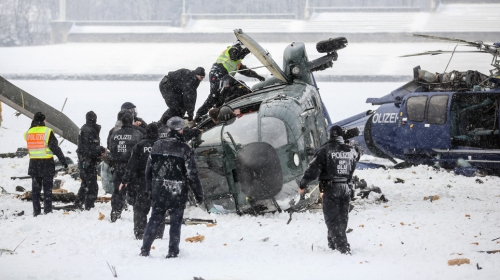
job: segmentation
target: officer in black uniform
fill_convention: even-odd
[[[202,116],[206,114],[211,107],[219,107],[225,102],[220,92],[221,88],[221,79],[228,74],[234,76],[237,72],[245,76],[256,78],[261,81],[265,81],[265,78],[261,76],[241,63],[241,61],[251,52],[240,42],[238,41],[234,44],[226,48],[220,55],[214,64],[213,64],[209,74],[210,88],[210,94],[204,103],[197,111],[195,121],[198,122],[202,119]]]
[[[221,92],[223,100],[223,103],[226,103],[232,100],[247,94],[251,92],[250,88],[243,81],[237,80],[232,76],[228,74],[223,77],[222,82],[222,90]]]
[[[136,239],[142,240],[147,222],[147,216],[151,207],[151,200],[148,193],[146,191],[145,170],[147,161],[154,143],[158,138],[158,129],[157,124],[153,123],[146,126],[147,135],[133,147],[131,156],[128,162],[125,174],[122,178],[122,183],[119,188],[129,187],[129,185],[134,179],[139,182],[139,187],[137,191],[137,196],[135,200],[135,204],[133,205],[134,215],[134,232]],[[165,226],[165,224],[161,222],[160,227],[156,237],[162,239]]]
[[[78,139],[78,146],[77,151],[79,172],[80,170],[81,185],[74,204],[79,208],[85,207],[85,211],[94,208],[94,204],[98,194],[97,173],[97,166],[107,149],[100,145],[100,139],[99,134],[101,129],[100,125],[96,124],[97,116],[93,111],[89,111],[86,115],[86,123],[81,127]]]
[[[111,222],[115,222],[121,215],[125,201],[125,190],[120,190],[119,186],[122,181],[122,178],[125,173],[126,167],[132,153],[132,149],[143,137],[142,133],[132,127],[133,115],[126,113],[121,117],[122,124],[122,128],[116,131],[111,135],[110,144],[110,152],[113,159],[113,181],[114,189],[111,200],[112,211],[111,212]]]
[[[167,213],[170,215],[169,248],[167,258],[174,258],[178,256],[182,221],[186,202],[188,197],[188,186],[186,182],[191,182],[191,187],[197,202],[202,204],[203,198],[203,190],[199,178],[193,150],[181,139],[185,123],[184,120],[178,117],[172,117],[167,124],[170,130],[168,137],[157,141],[153,145],[151,153],[146,165],[146,178],[147,190],[152,192],[152,199],[153,201],[151,217],[147,225],[140,254],[142,256],[148,256],[159,226]]]
[[[162,116],[159,123],[160,124],[159,131],[158,130],[159,136],[157,137],[161,139],[167,137],[169,130],[169,129],[167,125],[168,120],[174,116],[169,115],[168,110]],[[201,130],[195,127],[191,128],[187,127],[185,127],[183,133],[181,137],[185,143],[186,142],[187,142],[193,138],[197,137],[201,134]]]
[[[305,192],[308,183],[314,180],[319,176],[320,190],[323,194],[323,211],[328,231],[328,244],[331,249],[338,250],[344,254],[350,254],[350,245],[347,240],[346,232],[348,220],[349,206],[352,191],[348,183],[350,182],[356,165],[361,155],[355,147],[345,144],[343,137],[343,129],[339,126],[333,126],[330,130],[330,140],[319,148],[311,161],[300,182],[300,188],[299,192],[301,195]]]
[[[205,70],[201,66],[192,71],[185,68],[170,72],[163,78],[159,85],[160,91],[169,109],[168,110],[170,117],[177,116],[183,118],[187,112],[189,122],[193,120],[194,111],[197,97],[197,89],[200,83],[205,78]]]

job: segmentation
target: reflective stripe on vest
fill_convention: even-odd
[[[49,159],[53,157],[53,153],[48,147],[49,138],[52,131],[53,130],[49,128],[44,126],[34,127],[29,129],[24,135],[24,139],[26,140],[30,159]]]
[[[231,60],[230,58],[229,51],[232,47],[228,47],[226,50],[221,53],[216,62],[217,63],[221,63],[228,72],[228,73],[233,76],[237,73],[233,71],[235,71],[239,69],[241,64],[241,59],[236,61]]]

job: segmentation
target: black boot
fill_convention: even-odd
[[[167,258],[177,258],[178,256],[178,254],[172,253],[168,253],[166,257]]]
[[[149,256],[149,252],[145,250],[141,249],[141,254],[140,252],[139,256],[148,257]]]

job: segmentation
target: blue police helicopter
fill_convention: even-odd
[[[414,79],[381,98],[368,98],[365,102],[380,106],[375,110],[371,110],[332,124],[341,126],[346,130],[347,138],[357,141],[361,144],[367,154],[388,159],[396,164],[396,159],[405,161],[395,165],[396,168],[410,165],[425,164],[441,168],[454,169],[455,173],[470,176],[485,174],[500,175],[500,137],[499,130],[500,116],[499,112],[500,98],[500,62],[498,58],[500,51],[500,43],[488,44],[481,42],[471,42],[459,39],[413,34],[418,37],[450,41],[476,48],[476,50],[466,52],[488,53],[494,56],[491,64],[494,68],[486,75],[474,70],[434,73],[423,70],[418,66],[413,69]],[[404,56],[429,55],[460,51],[444,51],[438,50]]]

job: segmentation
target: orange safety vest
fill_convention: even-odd
[[[27,143],[28,150],[30,159],[49,159],[53,157],[53,153],[48,146],[49,139],[51,132],[52,134],[52,129],[44,126],[31,127],[24,135],[24,138]]]

